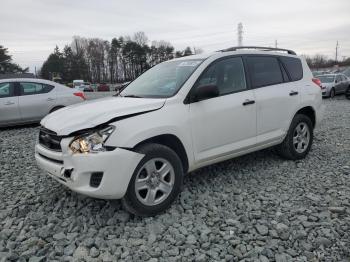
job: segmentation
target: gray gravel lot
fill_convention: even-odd
[[[340,97],[333,100],[323,100],[327,108],[324,121],[316,131],[313,148],[306,159],[296,162],[282,160],[269,149],[201,169],[186,178],[184,190],[180,197],[166,213],[152,218],[142,218],[134,217],[123,211],[119,201],[96,200],[73,193],[50,178],[37,168],[34,159],[34,145],[38,131],[37,126],[15,128],[0,130],[0,261],[14,260],[27,261],[160,261],[350,261],[350,101]]]

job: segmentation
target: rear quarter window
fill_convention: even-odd
[[[303,70],[301,61],[299,58],[285,57],[280,57],[280,59],[288,72],[291,79],[291,81],[297,81],[302,79],[303,75]]]
[[[23,95],[29,95],[40,94],[44,94],[49,92],[54,89],[54,86],[46,84],[41,83],[29,82],[20,82],[19,84],[22,96]]]

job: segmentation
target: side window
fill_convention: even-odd
[[[217,85],[220,95],[223,95],[240,91],[246,90],[246,83],[243,63],[241,57],[234,57],[217,62],[209,66],[205,73],[202,75],[197,83],[197,86],[204,85],[211,85],[209,84]]]
[[[290,76],[292,81],[297,81],[303,78],[303,70],[301,62],[299,58],[287,57],[285,57],[281,56],[280,58],[283,64],[287,70]]]
[[[44,86],[43,91],[45,93],[47,93],[54,89],[54,86],[49,85],[45,84],[42,85]]]
[[[283,77],[284,82],[289,82],[290,81],[285,69],[281,63],[280,66],[280,67],[282,71]]]
[[[281,70],[278,59],[276,57],[260,56],[254,57],[247,57],[248,67],[253,87],[255,88],[282,83],[283,82],[283,78]]]
[[[14,88],[14,84],[12,82],[10,83],[0,83],[0,98],[11,97],[15,96]]]
[[[342,81],[341,77],[342,76],[338,75],[336,76],[336,80],[338,83]]]
[[[21,95],[26,95],[41,94],[50,92],[54,87],[54,86],[39,83],[29,82],[20,82],[19,85],[20,85]]]

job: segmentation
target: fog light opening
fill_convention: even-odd
[[[72,174],[73,169],[65,169],[64,173],[64,177],[70,179]]]
[[[90,181],[90,186],[95,188],[99,187],[100,184],[103,176],[103,172],[94,172],[91,174]]]

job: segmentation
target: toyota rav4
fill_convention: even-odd
[[[254,47],[236,47],[205,55],[196,55],[175,59],[158,64],[144,73],[128,85],[119,95],[75,105],[61,109],[49,115],[42,120],[38,141],[35,148],[35,155],[38,165],[52,177],[72,190],[93,197],[107,199],[121,199],[125,209],[137,215],[146,216],[154,215],[168,208],[181,191],[184,175],[199,168],[255,151],[274,146],[282,157],[293,160],[302,159],[308,154],[313,141],[313,131],[321,119],[323,109],[321,91],[318,80],[314,78],[304,58],[297,56],[292,50]]]

